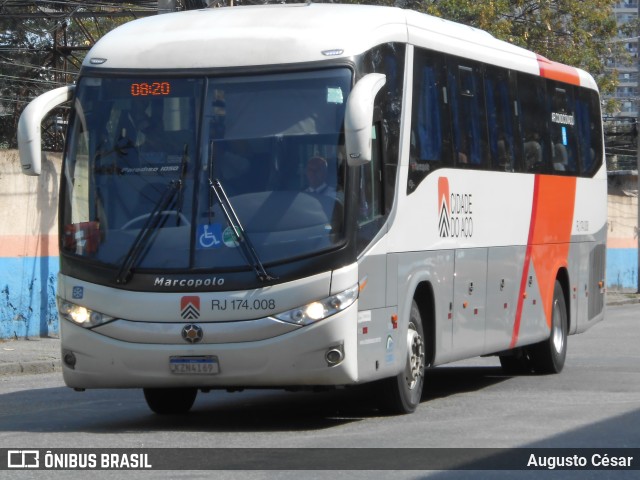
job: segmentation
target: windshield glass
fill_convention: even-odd
[[[207,270],[245,268],[253,262],[248,257],[211,187],[215,180],[221,185],[246,235],[262,263],[280,262],[335,248],[343,243],[345,167],[342,128],[346,98],[351,84],[351,71],[345,68],[303,73],[219,78],[83,77],[78,84],[73,118],[65,163],[66,189],[62,214],[62,248],[66,252],[118,267],[131,260],[134,245],[133,269],[197,269]]]

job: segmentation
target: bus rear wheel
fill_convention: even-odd
[[[565,362],[567,350],[568,317],[565,299],[562,286],[559,281],[555,281],[554,294],[552,306],[552,310],[551,331],[548,339],[529,348],[529,355],[535,372],[543,374],[558,373],[562,371]]]
[[[154,413],[162,415],[179,414],[188,412],[194,404],[198,391],[196,388],[144,388],[143,390],[145,399],[149,407]]]
[[[407,356],[404,370],[395,377],[383,380],[379,383],[381,408],[386,414],[405,414],[414,412],[421,400],[424,382],[424,376],[426,357],[425,352],[423,326],[419,308],[414,300],[412,304],[407,334]]]

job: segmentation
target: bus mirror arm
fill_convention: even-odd
[[[348,164],[352,166],[359,166],[371,161],[372,149],[372,132],[374,105],[375,96],[386,82],[386,75],[377,73],[372,73],[365,76],[358,81],[349,95],[347,100],[345,118],[345,136]]]
[[[19,120],[17,132],[19,155],[23,173],[27,175],[35,176],[40,174],[41,168],[41,122],[52,109],[72,98],[75,86],[71,85],[52,90],[37,97],[29,103],[22,113]]]

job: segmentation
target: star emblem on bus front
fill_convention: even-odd
[[[203,338],[203,331],[201,327],[197,325],[193,324],[189,324],[184,326],[181,333],[182,337],[186,342],[191,343],[196,343],[200,342]]]

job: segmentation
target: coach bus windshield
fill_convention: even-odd
[[[62,251],[119,268],[129,260],[133,269],[225,269],[246,268],[248,260],[232,218],[224,212],[214,184],[218,184],[263,264],[282,262],[336,248],[344,242],[344,204],[345,167],[342,129],[346,101],[351,85],[351,70],[340,68],[312,72],[234,77],[199,78],[132,76],[85,76],[79,80],[64,167],[62,223]]]

